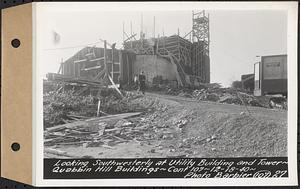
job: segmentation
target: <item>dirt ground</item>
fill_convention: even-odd
[[[133,103],[142,104],[150,110],[137,117],[126,119],[134,123],[135,131],[133,139],[120,143],[109,146],[105,146],[87,147],[83,145],[65,146],[56,146],[55,149],[64,151],[75,156],[83,155],[95,158],[108,158],[163,157],[203,157],[207,158],[212,157],[250,157],[287,156],[287,110],[270,109],[257,107],[247,107],[239,105],[223,104],[212,102],[197,101],[189,98],[157,94],[151,93],[147,93],[145,97],[136,98]]]

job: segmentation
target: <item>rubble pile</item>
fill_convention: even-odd
[[[261,107],[265,107],[252,95],[229,88],[218,88],[214,89],[206,89],[196,90],[192,93],[193,97],[199,100],[210,101],[218,102],[223,103],[229,104],[244,105],[256,106]]]
[[[192,96],[193,89],[185,88],[176,88],[168,87],[167,85],[166,90],[166,94],[171,95],[184,97],[188,97],[191,98]]]
[[[238,90],[231,88],[222,88],[218,86],[214,86],[212,87],[204,87],[201,89],[192,90],[190,89],[185,89],[167,88],[165,93],[171,95],[184,97],[196,99],[200,101],[209,101],[223,103],[228,104],[243,105],[261,107],[268,108],[287,109],[287,102],[286,98],[282,97],[266,96],[257,97],[251,94],[249,94],[243,91]]]
[[[136,92],[126,92],[126,99],[133,109],[143,107],[143,111],[100,116],[91,118],[81,117],[76,117],[77,121],[72,122],[51,127],[44,129],[45,157],[52,158],[84,158],[88,157],[97,158],[104,158],[113,156],[122,157],[125,150],[129,157],[138,157],[142,154],[148,157],[161,157],[162,153],[166,157],[210,157],[213,155],[217,156],[222,153],[231,155],[229,152],[242,148],[243,152],[249,153],[256,144],[249,141],[251,140],[244,140],[245,136],[249,135],[252,141],[263,141],[266,143],[265,139],[280,134],[282,143],[274,149],[274,154],[281,154],[284,144],[284,133],[281,137],[282,127],[276,125],[285,125],[284,121],[279,123],[274,121],[270,122],[266,122],[256,117],[254,118],[246,114],[239,114],[239,110],[233,114],[227,114],[228,109],[221,106],[217,112],[209,112],[206,107],[198,108],[198,103],[192,103],[188,106],[154,96],[144,96]],[[219,98],[218,103],[228,93],[226,89],[220,89],[212,92],[218,94],[222,90],[225,95],[218,95]],[[214,103],[206,103],[201,106],[219,106]],[[247,94],[239,93],[244,99],[251,98]],[[258,153],[255,155],[262,155],[264,150],[257,149]],[[239,140],[242,139],[238,145],[232,140]],[[266,111],[266,109],[260,109],[260,111]],[[270,128],[264,126],[270,124]],[[276,126],[278,131],[272,128]],[[283,112],[278,111],[278,114]]]
[[[79,120],[80,118],[84,118],[95,117],[97,114],[97,109],[100,100],[100,115],[124,113],[140,111],[144,111],[145,108],[137,103],[133,104],[131,102],[136,99],[142,97],[142,94],[130,93],[126,93],[122,99],[121,99],[114,89],[104,89],[99,92],[97,96],[87,95],[76,95],[75,92],[77,92],[72,90],[56,92],[58,91],[51,91],[43,94],[44,100],[43,104],[44,116],[44,127],[46,128],[54,126]]]
[[[128,113],[112,115],[89,119],[56,126],[48,128],[44,131],[44,144],[48,149],[52,149],[58,146],[66,146],[70,145],[74,146],[93,147],[101,146],[107,148],[112,148],[114,145],[132,140],[136,137],[134,136],[143,132],[141,129],[136,127],[135,123],[127,120],[127,118],[132,117],[138,116],[142,113],[137,112],[135,113]],[[54,154],[50,151],[46,151],[48,154],[65,156],[67,154]]]
[[[269,104],[271,108],[287,109],[287,102],[286,98],[280,97],[270,97],[269,102],[270,102]]]
[[[81,157],[80,154],[74,155],[66,153],[62,151],[56,151],[61,146],[79,146],[87,148],[92,147],[97,147],[112,148],[117,144],[135,141],[142,144],[146,141],[156,138],[158,133],[158,129],[161,124],[161,116],[167,109],[167,105],[162,103],[156,98],[147,97],[135,92],[126,92],[124,99],[117,99],[111,95],[107,95],[103,93],[101,95],[103,104],[100,108],[105,110],[105,115],[101,113],[100,117],[92,116],[83,116],[81,111],[89,107],[85,104],[79,103],[80,109],[76,113],[76,108],[72,107],[69,107],[68,103],[61,103],[60,106],[67,107],[62,114],[70,119],[66,120],[62,123],[58,124],[57,123],[44,128],[44,143],[46,147],[45,155],[48,157]],[[74,97],[69,100],[81,100],[89,102],[94,106],[90,108],[94,115],[97,110],[97,99],[93,103],[94,97],[92,97],[89,101],[85,99],[89,97]],[[109,114],[106,112],[114,112],[113,114]],[[119,111],[123,113],[116,114]]]
[[[89,96],[79,96],[73,95],[73,91],[67,91],[59,93],[55,91],[51,91],[43,95],[44,100],[43,104],[44,116],[44,128],[52,127],[52,126],[66,123],[82,118],[90,117],[95,116],[97,110],[96,101],[95,97]]]

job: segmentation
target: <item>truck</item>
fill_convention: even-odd
[[[256,96],[273,95],[280,94],[284,96],[287,96],[287,57],[286,53],[281,55],[277,55],[263,56],[262,55],[260,61],[255,63],[254,66],[254,95]]]

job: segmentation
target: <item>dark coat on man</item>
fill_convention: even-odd
[[[144,94],[145,93],[146,85],[146,76],[144,74],[140,74],[139,77],[139,85],[140,89],[143,93]]]

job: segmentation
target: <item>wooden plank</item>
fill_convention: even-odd
[[[112,57],[111,57],[112,59],[111,72],[112,81],[114,78],[114,74],[113,76],[114,68],[114,49],[112,49],[112,54],[111,52]]]
[[[127,113],[111,115],[100,117],[93,118],[86,120],[82,121],[78,121],[61,125],[56,126],[52,127],[46,128],[46,131],[51,132],[62,130],[68,128],[74,128],[80,126],[87,126],[89,122],[101,122],[114,120],[123,119],[130,117],[137,116],[141,114],[141,112],[136,112],[134,113]]]
[[[80,60],[76,60],[75,59],[74,64],[84,62],[88,61],[86,60],[88,59],[84,59]]]
[[[113,62],[115,63],[111,62],[113,61],[107,60],[107,63],[109,63],[113,64],[111,63],[116,64],[120,64],[120,62]]]
[[[102,66],[93,66],[95,67],[84,68],[86,69],[81,69],[82,71],[86,71],[98,69],[102,68]]]
[[[122,51],[119,51],[119,60],[120,66],[119,64],[120,68],[120,76],[122,81],[124,82],[124,69],[123,71],[124,68],[123,63],[125,62],[121,59],[123,58],[122,53]]]
[[[93,80],[97,80],[99,78],[106,72],[105,68],[99,72],[93,79]]]
[[[97,58],[89,60],[91,62],[97,61],[104,60],[104,57],[100,57],[102,58]]]
[[[57,74],[61,74],[60,73],[62,70],[62,63],[61,63],[58,71]]]
[[[101,100],[99,98],[97,109],[97,117],[99,117],[100,110]]]
[[[137,34],[132,35],[131,33],[131,36],[127,38],[124,42],[124,43],[128,41],[129,40],[130,40],[136,36]],[[126,36],[128,35],[126,34],[125,32]]]
[[[45,148],[44,151],[46,153],[52,154],[60,156],[69,157],[74,157],[76,156],[69,155],[67,152],[55,149],[49,148]]]
[[[123,99],[124,96],[123,95],[114,82],[110,75],[108,75],[108,77],[111,83],[112,83],[112,87],[116,89],[116,90],[120,95]]]

